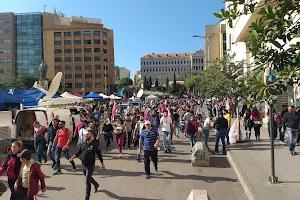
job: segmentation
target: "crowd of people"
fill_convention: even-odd
[[[44,176],[41,172],[41,165],[48,162],[48,158],[52,161],[53,175],[61,175],[61,169],[60,160],[62,152],[70,164],[70,170],[76,170],[75,158],[79,157],[82,163],[82,169],[85,176],[86,194],[84,199],[89,199],[91,194],[91,183],[94,187],[94,192],[98,191],[99,185],[92,176],[95,164],[95,155],[97,155],[104,170],[105,167],[100,146],[100,139],[104,141],[106,151],[111,150],[111,143],[115,142],[120,159],[124,148],[136,150],[136,159],[139,163],[143,158],[146,176],[146,180],[151,178],[150,166],[151,159],[157,172],[158,168],[158,152],[161,139],[159,132],[161,130],[164,152],[168,154],[172,153],[173,137],[184,137],[188,138],[192,150],[199,132],[199,126],[203,127],[204,145],[209,149],[208,141],[211,128],[215,130],[215,145],[212,153],[219,154],[219,140],[222,144],[222,154],[226,154],[226,147],[230,145],[229,134],[233,112],[231,107],[227,108],[223,103],[205,102],[195,99],[163,99],[158,102],[141,102],[141,106],[134,107],[129,103],[127,109],[119,106],[122,102],[115,102],[88,104],[83,104],[85,111],[80,114],[80,122],[76,123],[73,134],[66,126],[66,122],[56,116],[48,127],[42,126],[38,121],[34,122],[34,146],[37,162],[31,161],[31,151],[26,149],[22,150],[21,142],[16,141],[11,145],[12,150],[0,167],[0,176],[5,170],[7,174],[9,187],[11,191],[11,200],[20,199],[32,199],[38,192],[38,180],[42,185],[42,192],[46,191]],[[288,107],[284,105],[281,115],[274,117],[274,125],[275,129],[274,134],[280,131],[280,140],[284,142],[284,132],[289,133],[289,148],[291,155],[296,155],[295,148],[296,142],[293,138],[298,134],[299,115],[292,104]],[[247,141],[251,140],[251,132],[254,127],[256,141],[260,141],[260,130],[262,123],[262,115],[257,108],[250,109],[246,107],[241,110]],[[69,150],[71,145],[77,146],[77,153],[71,156]],[[43,154],[45,146],[47,146],[47,154]]]

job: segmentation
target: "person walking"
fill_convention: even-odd
[[[53,169],[56,165],[56,162],[52,152],[53,143],[56,136],[56,134],[59,129],[58,124],[59,120],[57,119],[53,119],[52,122],[52,126],[49,126],[48,139],[48,143],[47,154],[48,156],[52,161],[53,162],[52,167]]]
[[[141,134],[143,129],[145,129],[145,123],[143,114],[141,113],[139,117],[139,121],[136,124],[134,132],[134,146],[138,146],[140,143],[139,144],[140,134]],[[137,149],[137,156],[136,160],[139,162],[140,162],[141,152],[139,151],[140,149],[140,145]]]
[[[111,143],[111,140],[113,140],[113,135],[114,129],[111,123],[110,124],[110,120],[111,119],[107,118],[105,120],[104,126],[103,124],[102,132],[104,135],[104,139],[106,142],[106,150],[110,147]]]
[[[44,149],[45,147],[46,141],[45,137],[47,130],[45,126],[41,126],[39,122],[37,121],[36,120],[33,124],[34,130],[34,147],[37,154],[37,158],[40,163],[42,162],[42,158],[44,159],[44,163],[48,162],[47,161],[47,157],[44,153]]]
[[[117,122],[116,129],[115,134],[114,134],[117,145],[117,146],[119,153],[119,158],[122,158],[123,140],[124,141],[126,134],[125,126],[124,125],[123,120],[119,119],[118,120],[118,124]]]
[[[14,185],[16,181],[17,180],[21,165],[21,161],[19,157],[17,157],[17,154],[20,153],[20,148],[21,150],[22,145],[20,141],[16,141],[12,143],[11,148],[11,152],[8,154],[0,167],[0,177],[5,171],[8,179],[8,185],[10,189],[11,193],[10,200],[22,200],[17,192],[15,191],[14,186]]]
[[[210,116],[205,119],[203,126],[204,141],[206,148],[207,146],[208,151],[210,149],[208,145],[209,133],[210,133],[211,125],[211,124],[213,117],[211,114]]]
[[[196,142],[196,137],[198,134],[198,122],[196,118],[195,117],[193,112],[191,112],[191,119],[188,121],[187,126],[187,132],[190,139],[191,148],[192,150]]]
[[[256,141],[260,141],[260,129],[262,125],[261,119],[262,121],[261,114],[256,107],[253,109],[253,113],[252,111],[250,119],[253,121],[254,125],[254,129],[255,133]]]
[[[20,197],[21,200],[34,200],[34,196],[38,193],[39,188],[38,184],[40,181],[41,185],[41,190],[43,193],[46,192],[45,178],[40,168],[40,164],[36,162],[31,161],[31,157],[32,153],[29,150],[25,149],[18,155],[22,160],[22,163],[21,168],[19,172],[18,178],[15,183],[15,191],[19,193]]]
[[[215,154],[219,153],[218,148],[219,145],[218,144],[220,139],[221,139],[222,145],[222,154],[226,154],[226,150],[225,137],[226,132],[228,128],[228,123],[227,119],[225,119],[223,115],[223,111],[221,110],[219,110],[219,116],[216,120],[214,124],[214,128],[216,129],[215,144],[215,148],[214,152]]]
[[[158,150],[157,148],[159,144],[160,138],[156,128],[151,128],[151,122],[146,120],[145,125],[146,128],[145,128],[140,135],[140,142],[139,140],[140,146],[140,151],[144,150],[144,166],[146,174],[146,179],[149,179],[150,177],[150,157],[154,165],[155,171],[158,171]]]
[[[86,135],[86,140],[81,146],[77,153],[70,158],[69,160],[70,162],[74,162],[73,160],[78,157],[81,156],[82,166],[83,172],[85,176],[86,192],[85,196],[85,200],[89,200],[90,198],[91,188],[91,184],[95,185],[94,186],[94,190],[95,194],[98,191],[99,185],[94,179],[93,177],[92,177],[95,166],[95,155],[97,155],[102,165],[102,169],[105,169],[104,161],[103,160],[100,147],[98,143],[98,142],[95,141],[94,136],[94,132],[92,129],[88,129],[88,133]]]
[[[70,130],[65,127],[66,122],[64,121],[60,121],[59,123],[59,127],[60,129],[58,130],[53,144],[52,150],[53,152],[55,147],[56,166],[54,169],[57,170],[53,175],[57,175],[61,174],[60,159],[62,151],[63,152],[65,156],[65,157],[68,161],[70,159],[69,152],[69,144],[71,144],[72,140],[72,135]],[[72,165],[73,171],[75,171],[76,167],[76,166],[73,160],[71,163]]]
[[[245,111],[245,112],[243,116],[243,125],[245,129],[246,135],[245,141],[246,139],[246,141],[250,141],[251,139],[251,131],[254,124],[251,117],[252,114],[250,109],[248,107]]]
[[[179,117],[180,117],[178,113],[175,111],[178,109],[174,109],[173,115],[173,119],[175,130],[175,134],[177,138],[179,138],[179,134],[180,126]]]
[[[231,115],[228,110],[224,109],[223,115],[224,113],[224,118],[227,119],[228,123],[228,130],[227,128],[226,133],[225,137],[226,135],[227,145],[230,145],[229,136],[229,132],[231,127],[232,121]]]
[[[154,109],[152,115],[150,117],[150,121],[152,128],[154,128],[158,130],[159,126],[159,120],[160,122],[159,114],[158,114],[156,109]]]
[[[164,115],[160,120],[160,125],[162,126],[163,138],[163,142],[165,153],[171,153],[171,133],[172,123],[172,119],[169,117],[168,112],[167,110],[164,111]]]
[[[128,115],[127,115],[124,123],[126,130],[126,140],[124,140],[123,144],[123,148],[126,144],[127,141],[128,148],[130,151],[130,149],[132,138],[132,131],[133,127],[131,117],[128,113]]]
[[[295,107],[293,104],[290,104],[288,108],[288,112],[285,113],[283,119],[283,124],[282,131],[283,133],[286,131],[288,135],[288,145],[290,153],[290,155],[295,155],[299,154],[295,151],[295,143],[297,139],[298,135],[298,127],[300,120],[300,113],[296,112]]]

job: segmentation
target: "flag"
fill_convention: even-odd
[[[84,88],[82,88],[81,91],[82,92],[86,89]]]
[[[111,121],[112,121],[113,123],[116,112],[116,108],[117,104],[116,106],[116,100],[114,100],[114,103],[112,111]]]

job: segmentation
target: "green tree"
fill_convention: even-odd
[[[149,80],[149,89],[151,89],[152,85],[152,79],[150,75]]]
[[[146,75],[144,77],[144,89],[148,89],[148,83]]]
[[[31,89],[35,82],[39,80],[39,77],[31,75],[23,74],[25,75],[19,75],[19,76],[15,78],[14,83],[15,83],[15,87],[18,89]],[[20,88],[16,87],[19,86]]]
[[[155,88],[158,88],[159,84],[158,79],[157,77],[155,83]]]
[[[128,77],[124,77],[126,78],[122,78],[119,82],[119,87],[127,87],[133,84],[133,81]]]
[[[218,13],[213,14],[221,20],[227,20],[230,26],[232,27],[233,21],[243,15],[254,14],[258,17],[256,21],[252,22],[250,29],[251,37],[245,41],[254,58],[255,68],[251,73],[251,78],[243,81],[240,85],[244,85],[248,92],[248,99],[252,99],[257,102],[275,100],[282,92],[287,91],[288,86],[291,86],[299,81],[300,59],[299,49],[300,47],[300,42],[291,43],[292,40],[300,37],[300,22],[297,18],[300,8],[300,1],[292,0],[269,0],[259,1],[251,0],[247,1],[243,0],[226,0],[224,1],[229,2],[231,9],[225,10],[223,9]],[[272,75],[267,76],[268,81],[264,82],[263,75],[266,68],[270,69]],[[243,7],[243,9],[238,8]]]
[[[177,87],[177,85],[175,84],[177,84],[175,72],[174,73],[173,84],[173,88],[176,89]]]
[[[167,76],[166,83],[166,90],[169,91],[169,78]]]
[[[6,91],[8,91],[11,87],[12,89],[12,86],[10,82],[6,80],[0,80],[0,89]]]

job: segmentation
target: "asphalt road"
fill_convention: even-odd
[[[94,174],[94,178],[100,185],[98,193],[92,193],[91,200],[101,199],[106,200],[116,199],[123,200],[185,200],[188,196],[192,189],[196,189],[207,190],[209,196],[211,200],[245,200],[247,198],[234,172],[230,166],[225,156],[211,156],[211,167],[192,167],[190,163],[190,147],[188,142],[188,138],[181,137],[180,139],[174,137],[174,143],[172,147],[172,154],[165,154],[163,150],[159,151],[159,161],[158,172],[153,172],[150,180],[145,179],[143,162],[139,163],[135,160],[136,150],[124,150],[123,158],[118,158],[118,154],[114,144],[109,152],[103,151],[106,168],[105,170],[100,169],[100,160],[97,161]],[[64,157],[61,160],[63,174],[57,176],[53,176],[53,171],[51,167],[51,161],[42,166],[42,170],[46,177],[47,192],[43,194],[41,192],[37,195],[38,199],[57,200],[62,200],[68,198],[74,200],[83,200],[85,192],[84,176],[81,171],[80,159],[75,160],[78,169],[74,173],[63,168],[71,166]],[[0,198],[4,200],[9,199],[10,192],[8,191]],[[71,147],[72,154],[76,151],[76,147]],[[6,180],[6,176],[1,176],[0,180]],[[105,145],[101,142],[102,150]],[[154,170],[151,164],[151,170]]]

